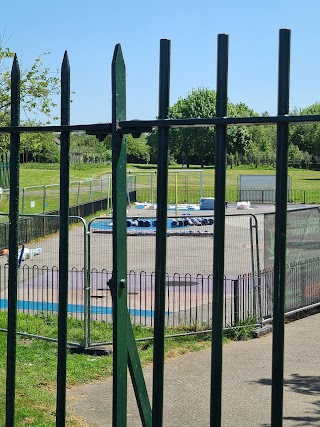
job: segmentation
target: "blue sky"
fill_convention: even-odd
[[[320,0],[309,0],[305,2],[294,0],[269,0],[264,2],[255,0],[226,0],[218,2],[206,0],[191,1],[185,0],[140,1],[64,0],[47,1],[31,0],[11,3],[2,4],[0,29],[7,46],[17,53],[22,68],[27,67],[39,54],[50,51],[50,55],[44,57],[45,64],[54,72],[60,68],[64,52],[68,51],[71,68],[71,85],[74,92],[71,110],[71,120],[73,124],[110,121],[111,81],[110,74],[111,62],[115,44],[120,42],[125,58],[127,77],[127,119],[153,119],[158,113],[158,99],[159,42],[161,38],[171,38],[171,81],[170,104],[187,95],[193,88],[204,87],[216,89],[216,54],[217,36],[220,32],[229,34],[229,98],[232,103],[243,102],[259,113],[266,111],[276,115],[277,101],[278,33],[280,28],[290,28],[292,32],[290,108],[302,108],[320,100],[319,76]]]

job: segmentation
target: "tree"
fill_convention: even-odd
[[[197,163],[202,166],[213,163],[214,159],[215,131],[215,127],[204,127],[202,128],[185,128],[171,129],[169,142],[170,154],[178,163],[184,163],[189,167],[190,163]],[[193,118],[206,118],[215,117],[216,113],[216,91],[205,88],[200,88],[192,90],[185,98],[180,99],[169,109],[169,117],[174,119]],[[251,136],[246,127],[228,127],[227,134],[227,149],[228,153],[233,155],[244,154],[245,148],[251,141]],[[235,105],[229,102],[228,105],[228,115],[236,117],[245,115],[250,116],[256,114],[248,107],[242,103]],[[148,143],[151,148],[151,158],[153,158],[157,151],[157,132],[155,129],[148,137]]]
[[[301,151],[306,152],[313,156],[320,156],[320,124],[313,124],[298,124],[290,127],[290,142],[298,147]],[[298,115],[320,115],[320,102],[316,102],[310,106],[303,109],[295,113]]]
[[[276,158],[276,126],[272,125],[260,125],[258,126],[249,126],[248,131],[251,136],[251,141],[248,145],[245,150],[245,155],[244,159],[246,164],[254,164],[257,168],[260,164],[265,165],[271,165],[275,164]],[[268,116],[268,113],[264,112],[262,116]]]
[[[203,166],[206,158],[213,155],[214,147],[214,137],[215,133],[214,128],[182,128],[171,131],[171,146],[176,158],[180,163],[184,163],[189,167],[191,160],[198,162]],[[174,119],[193,118],[206,118],[215,116],[216,95],[215,91],[210,90],[206,88],[199,88],[191,91],[186,98],[179,99],[170,109],[169,117]]]
[[[130,135],[126,135],[127,153],[127,159],[128,163],[149,163],[150,159],[150,148],[147,144],[146,135],[142,134],[139,138],[135,138]]]
[[[146,138],[147,145],[149,149],[149,155],[150,159],[149,162],[152,163],[156,164],[158,160],[158,131],[155,127],[155,129],[151,130],[153,131],[147,135]],[[172,145],[172,136],[173,132],[177,129],[170,129],[169,132],[169,164],[172,164],[176,162],[175,157],[174,151]]]
[[[71,135],[70,152],[71,158],[73,162],[85,162],[98,163],[110,161],[111,157],[111,136],[109,135],[106,139],[102,141],[98,141],[96,137],[92,135],[88,135],[84,132],[79,132]]]
[[[20,159],[21,163],[32,162],[54,163],[59,161],[59,152],[60,154],[59,145],[60,142],[58,138],[54,133],[50,132],[42,133],[21,133],[20,155]],[[29,121],[24,124],[31,126],[40,124]]]
[[[191,162],[195,162],[199,163],[203,166],[204,162],[211,156],[212,158],[214,147],[214,128],[177,128],[170,130],[169,137],[169,147],[171,160],[175,160],[180,163],[185,163],[188,168]],[[184,98],[180,98],[169,110],[169,117],[173,119],[215,117],[216,92],[208,89],[200,88],[195,89]],[[151,161],[155,163],[158,150],[157,143],[157,129],[147,136],[147,141],[150,148]]]
[[[237,156],[243,157],[246,151],[246,149],[252,142],[252,136],[247,127],[243,126],[229,126],[227,130],[227,151],[230,158],[232,159],[232,155]],[[228,104],[228,116],[233,117],[248,117],[257,116],[257,114],[244,103],[232,104],[230,101]]]
[[[44,67],[42,61],[43,55],[41,55],[26,69],[20,64],[21,72],[20,93],[21,109],[25,117],[22,121],[22,125],[29,121],[29,115],[33,121],[38,114],[45,116],[47,123],[52,116],[53,109],[56,105],[53,98],[59,93],[59,79],[56,73],[52,74],[48,68]],[[0,82],[0,126],[8,126],[10,123],[10,110],[11,102],[10,97],[11,75],[12,58],[14,57],[14,53],[7,47],[0,46],[0,73],[1,77]],[[4,151],[8,150],[9,139],[8,135],[0,134],[0,150]]]

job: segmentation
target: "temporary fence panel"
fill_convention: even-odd
[[[60,216],[19,216],[18,227],[18,240],[19,244],[18,257],[19,262],[17,288],[17,311],[27,314],[36,314],[47,317],[58,315],[59,299],[59,237],[56,233],[56,227],[59,228]],[[87,279],[87,275],[83,272],[87,269],[86,262],[87,253],[86,226],[82,219],[77,217],[70,217],[74,227],[70,230],[71,237],[69,241],[69,265],[72,266],[68,275],[68,315],[82,320],[86,317],[87,309],[84,298]],[[0,308],[4,310],[8,309],[8,250],[4,249],[0,258]],[[9,242],[5,240],[3,247],[7,248]],[[39,232],[39,236],[35,235],[34,226]],[[35,335],[36,331],[28,331]],[[47,338],[58,338],[52,336]]]
[[[302,262],[317,257],[319,253],[320,225],[320,211],[318,207],[307,207],[309,208],[292,209],[288,210],[287,217],[287,244],[286,255],[288,264]],[[275,214],[265,214],[264,222],[265,224],[264,231],[265,247],[264,256],[265,268],[268,269],[273,268],[274,254],[275,219]]]
[[[252,202],[273,203],[275,202],[276,190],[276,175],[240,175],[239,184],[240,200],[243,201],[247,200]],[[291,178],[292,177],[288,176],[287,190],[289,196],[291,188]]]

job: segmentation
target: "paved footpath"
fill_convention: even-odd
[[[270,426],[271,382],[271,366],[272,334],[246,342],[232,342],[224,346],[223,357],[223,394],[222,427],[263,427]],[[320,426],[320,313],[288,324],[285,329],[284,426]],[[205,427],[209,426],[210,365],[211,351],[209,349],[168,360],[165,365],[164,427],[185,427],[190,426]],[[89,427],[112,426],[112,381],[104,381],[74,388],[68,391],[68,409]],[[141,426],[130,381],[129,380],[128,409],[128,427]],[[148,389],[151,390],[152,374],[152,366],[147,366],[144,371]]]

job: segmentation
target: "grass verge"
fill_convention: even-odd
[[[17,336],[16,390],[16,419],[15,426],[27,426],[46,427],[55,426],[55,403],[57,356],[57,344],[39,339]],[[107,379],[112,375],[112,356],[102,357],[79,354],[67,354],[67,387],[98,380]],[[57,338],[58,324],[56,316],[34,316],[23,314],[18,314],[18,331],[53,338]],[[210,335],[204,335],[170,338],[165,341],[165,357],[172,357],[203,349],[210,345]],[[93,322],[94,338],[95,342],[107,342],[112,340],[112,329],[110,324],[99,322]],[[83,323],[74,319],[68,319],[68,341],[75,342],[80,342],[83,336]],[[142,365],[152,362],[153,352],[153,341],[141,341],[137,345]],[[0,355],[0,382],[5,385],[6,377],[6,333],[1,333],[0,338],[0,345],[3,350]],[[153,336],[153,329],[137,325],[133,327],[136,339]],[[0,388],[0,425],[5,425],[5,387]],[[190,328],[179,327],[174,329],[167,329],[166,334],[189,332]],[[7,313],[0,313],[0,328],[7,328]],[[79,422],[69,416],[67,420],[67,426],[81,427]]]
[[[235,341],[241,341],[248,340],[252,338],[256,323],[256,318],[254,317],[250,317],[246,319],[238,322],[236,322],[231,328],[230,324],[229,329],[225,330],[224,333],[225,338]]]

